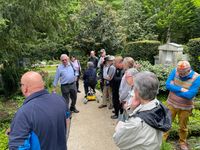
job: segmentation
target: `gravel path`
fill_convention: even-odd
[[[86,104],[83,104],[83,102],[84,92],[82,83],[80,80],[80,85],[81,93],[78,93],[77,104],[77,109],[81,112],[77,114],[73,114],[72,119],[69,138],[68,141],[68,149],[71,150],[118,150],[118,149],[115,145],[113,140],[112,137],[116,123],[117,120],[112,120],[110,117],[112,114],[111,110],[108,110],[108,108],[104,108],[100,109],[98,107],[100,104],[95,101],[90,101]],[[100,98],[100,94],[98,91],[96,96]]]

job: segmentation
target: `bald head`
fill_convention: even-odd
[[[44,89],[44,83],[42,77],[39,73],[32,71],[28,71],[30,72],[27,72],[23,75],[21,79],[21,83],[22,87],[21,86],[22,93],[23,93],[25,97],[27,97],[32,94],[43,89]]]
[[[95,51],[91,51],[90,54],[91,57],[94,57],[95,55]]]

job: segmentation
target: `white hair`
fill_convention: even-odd
[[[69,58],[67,54],[61,54],[60,59],[61,60],[64,58],[70,59]]]

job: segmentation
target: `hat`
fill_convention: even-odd
[[[105,58],[105,61],[112,61],[116,58],[115,57],[111,55],[107,55]]]
[[[179,61],[177,65],[177,70],[182,72],[187,71],[191,69],[190,63],[187,61]]]

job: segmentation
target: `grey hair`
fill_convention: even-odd
[[[134,77],[138,72],[139,71],[135,68],[130,68],[125,72]]]
[[[139,94],[140,95],[138,96],[144,100],[151,100],[155,99],[156,95],[158,94],[159,86],[159,81],[157,77],[154,73],[148,71],[145,71],[137,73],[135,78],[134,79],[134,90],[135,88],[138,92]]]
[[[89,61],[88,63],[87,61],[87,67],[94,67],[94,66],[93,62]]]
[[[66,57],[68,60],[69,58],[67,54],[61,54],[60,59],[61,61],[62,59],[62,58]]]

